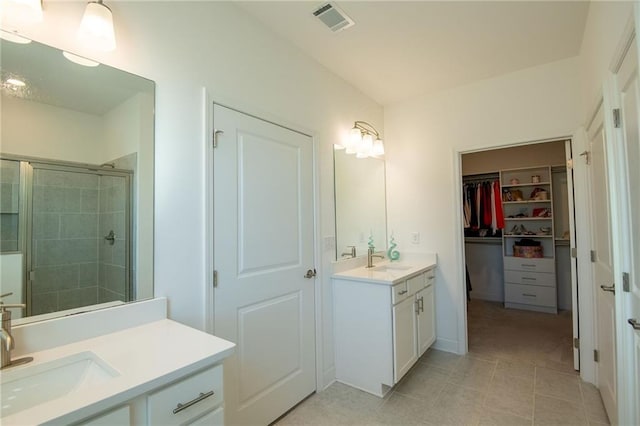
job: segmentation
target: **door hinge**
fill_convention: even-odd
[[[594,362],[599,362],[599,351],[595,349],[594,348],[593,354]]]
[[[572,170],[573,168],[573,159],[571,158],[566,161],[566,167],[568,170]]]
[[[630,292],[630,282],[629,273],[627,272],[623,272],[622,275],[622,283],[623,291],[626,292]]]
[[[614,109],[613,110],[613,115],[614,127],[616,128],[620,128],[621,126],[621,124],[620,109],[618,108]]]
[[[581,348],[580,347],[580,339],[578,338],[574,338],[573,341],[573,347],[577,349]]]
[[[213,148],[217,148],[218,144],[218,135],[224,133],[224,131],[216,129],[215,129],[213,133]]]
[[[585,157],[585,161],[587,165],[590,165],[590,161],[591,159],[590,155],[590,151],[584,151],[578,155],[583,156]]]
[[[591,250],[590,253],[590,258],[591,262],[595,263],[597,260],[597,255],[595,250]]]
[[[213,287],[216,288],[218,287],[218,274],[217,270],[214,270],[213,273]]]
[[[576,247],[572,247],[571,250],[571,257],[573,258],[577,258],[577,249]]]

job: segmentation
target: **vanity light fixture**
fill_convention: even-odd
[[[16,87],[23,87],[27,84],[23,81],[15,78],[8,78],[6,81],[7,84]]]
[[[104,51],[113,51],[116,47],[115,35],[113,21],[113,16],[111,10],[104,4],[102,0],[97,0],[88,2],[78,30],[77,37],[90,47]]]
[[[0,30],[0,38],[5,40],[19,44],[27,44],[31,43],[31,40],[27,38],[20,36],[19,35],[12,32],[7,31],[3,30]]]
[[[363,121],[355,121],[354,126],[350,131],[348,140],[345,142],[344,146],[347,154],[356,154],[356,158],[366,158],[371,156],[375,157],[384,155],[384,145],[379,133],[371,124]]]

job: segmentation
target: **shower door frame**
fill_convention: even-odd
[[[133,252],[133,243],[132,236],[133,224],[132,199],[134,191],[132,175],[133,171],[108,167],[46,159],[1,154],[0,159],[18,161],[20,165],[20,187],[19,216],[26,220],[19,220],[19,236],[18,249],[24,251],[23,264],[23,278],[22,283],[24,299],[26,306],[25,317],[30,317],[32,309],[31,298],[32,294],[33,250],[33,177],[34,169],[48,170],[121,177],[125,179],[125,186],[127,193],[125,197],[125,236],[126,240],[125,249],[125,302],[132,301],[135,294],[132,284],[132,267],[131,256]]]

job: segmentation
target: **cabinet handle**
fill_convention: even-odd
[[[420,310],[420,306],[419,299],[416,299],[414,302],[415,310],[415,314],[418,315],[419,315]]]
[[[434,279],[436,277],[432,275],[433,276],[429,276],[426,278],[430,279]]]
[[[183,404],[182,403],[178,403],[176,407],[173,411],[173,414],[177,414],[183,410],[188,408],[193,405],[209,397],[214,395],[214,391],[213,390],[206,393],[200,393],[199,396],[192,400]]]
[[[400,295],[403,295],[409,292],[407,291],[409,290],[403,290],[397,293]]]
[[[537,295],[533,294],[522,293],[523,296],[528,297],[537,297]]]
[[[537,266],[534,264],[521,264],[522,267],[531,267],[533,268]]]
[[[419,307],[421,312],[424,312],[424,298],[422,297],[420,297],[419,302]]]
[[[525,277],[521,277],[522,280],[526,280],[535,281],[537,280],[537,278]]]
[[[428,284],[425,288],[426,289],[431,287],[432,285],[432,283]]]

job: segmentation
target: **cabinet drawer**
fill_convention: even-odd
[[[222,365],[219,365],[172,384],[155,393],[150,394],[147,399],[148,407],[148,423],[153,425],[184,424],[213,409],[222,403],[223,399],[222,378]],[[190,403],[194,403],[174,414],[180,403],[184,407]]]
[[[418,275],[407,280],[407,289],[409,295],[413,295],[422,289],[426,287],[426,281],[425,283],[426,278],[425,273]]]
[[[424,273],[425,281],[425,287],[427,287],[430,285],[434,285],[435,283],[435,271],[434,269],[430,269]]]
[[[556,307],[556,287],[550,287],[522,285],[507,283],[505,286],[505,302],[550,307]]]
[[[504,258],[504,270],[509,270],[554,273],[555,271],[555,259],[537,258],[531,258],[513,257],[509,256]]]
[[[189,426],[220,426],[224,425],[224,414],[223,407],[221,407],[210,413],[209,413],[189,424]]]
[[[397,284],[392,287],[392,304],[394,305],[404,300],[409,296],[409,292],[407,286],[407,281],[402,282]]]
[[[504,279],[506,283],[509,283],[525,285],[534,285],[539,286],[556,287],[556,275],[552,273],[541,273],[522,271],[518,271],[506,270]]]

